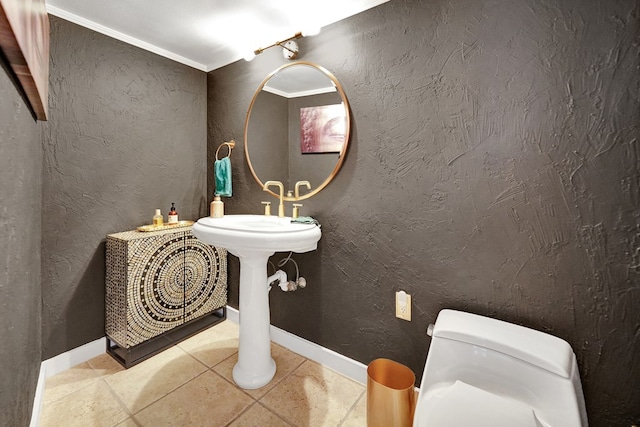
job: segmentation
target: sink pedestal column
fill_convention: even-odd
[[[239,313],[240,323],[238,361],[233,370],[233,378],[237,385],[244,389],[257,389],[269,383],[275,375],[276,369],[275,363],[271,356],[270,339],[270,316],[268,296],[267,275],[267,265],[269,257],[276,252],[252,251],[229,251],[240,258]]]
[[[291,224],[291,218],[259,215],[226,215],[221,218],[203,217],[192,226],[193,233],[197,238],[208,244],[225,248],[240,259],[239,313],[240,327],[238,361],[233,370],[233,378],[237,385],[246,389],[256,389],[268,384],[276,373],[276,366],[271,356],[270,337],[270,318],[267,279],[267,259],[276,252],[292,252],[301,253],[316,250],[321,234],[320,228],[314,224]]]

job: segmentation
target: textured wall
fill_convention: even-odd
[[[0,348],[0,426],[24,426],[29,425],[40,366],[42,345],[41,332],[41,294],[40,261],[41,219],[40,211],[42,150],[40,141],[41,125],[35,122],[22,99],[4,69],[0,68],[0,183],[0,198],[2,205],[0,209],[0,236],[3,248],[0,259],[0,336],[2,344]]]
[[[316,216],[324,226],[318,251],[296,256],[309,286],[292,294],[271,291],[271,323],[365,363],[377,357],[391,357],[421,373],[430,342],[424,331],[442,307],[461,309],[533,327],[567,339],[577,354],[592,427],[640,423],[640,336],[640,181],[639,112],[640,76],[639,9],[636,1],[443,1],[395,0],[326,28],[318,36],[300,40],[302,59],[322,64],[342,82],[350,102],[354,126],[350,150],[337,180],[305,204],[304,211]],[[208,74],[208,102],[209,154],[224,137],[242,140],[243,121],[254,90],[265,75],[283,63],[279,49],[272,49],[249,63],[240,61]],[[227,212],[260,212],[259,200],[266,199],[248,172],[240,149],[234,153],[234,197],[226,203]],[[414,295],[412,323],[394,318],[394,292],[401,288]],[[230,275],[232,300],[237,301],[237,276]]]
[[[261,92],[254,102],[254,109],[252,109],[251,124],[247,130],[247,134],[251,135],[249,140],[255,142],[250,145],[250,152],[255,152],[257,162],[252,165],[257,176],[261,178],[263,183],[269,180],[278,180],[284,183],[288,180],[289,172],[287,165],[277,161],[267,162],[259,161],[264,158],[281,159],[288,159],[288,152],[286,144],[280,144],[287,139],[287,127],[281,125],[287,122],[287,99],[283,97],[267,92]],[[225,147],[221,151],[227,152]]]
[[[165,218],[173,201],[182,219],[195,219],[205,214],[206,90],[206,77],[204,73],[51,16],[50,117],[43,130],[44,161],[43,174],[42,268],[43,302],[43,359],[48,358],[104,336],[104,280],[105,234],[128,230],[151,221],[155,208],[161,208]]]

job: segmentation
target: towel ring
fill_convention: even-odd
[[[219,152],[220,150],[223,146],[227,146],[228,148],[228,155],[225,157],[230,157],[232,149],[235,148],[235,144],[236,144],[234,140],[232,140],[228,142],[223,142],[218,148],[215,155],[216,159],[216,160],[220,160],[218,157]]]

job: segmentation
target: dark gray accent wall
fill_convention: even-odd
[[[206,199],[206,74],[202,72],[51,16],[51,44],[49,121],[44,125],[43,145],[44,149],[42,227],[43,360],[104,336],[104,304],[105,234],[134,229],[140,225],[151,223],[155,208],[160,208],[165,216],[174,201],[181,219],[196,219],[209,211]]]
[[[252,108],[250,125],[247,130],[249,137],[249,152],[252,159],[252,165],[257,176],[261,178],[263,183],[269,180],[277,180],[283,182],[288,182],[289,172],[288,163],[283,164],[274,159],[288,160],[287,132],[288,114],[286,98],[262,90],[258,97],[256,97]],[[267,158],[275,160],[268,163],[262,160]],[[220,155],[226,155],[227,150],[223,147],[224,154]]]
[[[343,85],[351,105],[353,124],[351,146],[344,165],[334,182],[304,205],[303,213],[315,216],[323,225],[318,251],[296,257],[309,286],[293,293],[270,292],[272,324],[365,363],[384,356],[409,365],[420,377],[430,342],[424,331],[442,308],[460,309],[521,324],[559,336],[569,342],[577,355],[591,426],[631,425],[640,423],[640,310],[640,99],[639,9],[637,1],[446,1],[395,0],[326,28],[317,36],[300,40],[301,59],[318,63],[334,73]],[[254,91],[265,76],[283,63],[279,49],[271,49],[248,63],[240,61],[208,74],[208,130],[209,157],[223,138],[241,141],[245,114]],[[266,196],[252,179],[240,149],[233,154],[234,197],[226,201],[227,213],[259,213]],[[394,292],[402,289],[413,295],[413,322],[394,318]],[[231,277],[231,304],[237,306],[237,276]],[[232,271],[238,262],[231,256]]]
[[[41,126],[35,121],[5,70],[0,67],[0,183],[0,237],[2,241],[2,254],[0,258],[0,335],[2,343],[0,347],[0,426],[29,426],[40,367],[42,343],[41,332],[41,279],[40,275],[41,207],[41,167],[42,163]]]

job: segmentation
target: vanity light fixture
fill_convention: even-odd
[[[298,32],[293,36],[288,38],[274,43],[266,47],[259,48],[249,53],[243,57],[247,61],[251,61],[255,57],[271,47],[279,46],[283,48],[283,55],[285,59],[293,60],[297,57],[299,50],[298,44],[295,40],[299,38],[315,35],[320,32],[320,27],[312,28]]]

